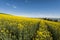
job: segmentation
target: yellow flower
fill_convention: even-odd
[[[9,35],[11,36],[11,32]]]
[[[3,28],[3,30],[6,30],[6,28]]]
[[[37,31],[38,35],[42,35],[42,32]]]
[[[1,30],[1,32],[4,32],[4,30]]]
[[[10,31],[6,30],[7,33],[10,33],[8,32]]]
[[[18,27],[21,31],[24,27],[24,26],[20,24],[18,24]]]

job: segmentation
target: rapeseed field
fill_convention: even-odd
[[[49,21],[41,19],[35,18],[23,17],[11,15],[4,14],[0,14],[0,40],[60,40],[60,22],[57,22]]]

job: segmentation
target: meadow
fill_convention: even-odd
[[[60,22],[56,22],[44,20],[42,19],[34,18],[24,17],[11,15],[5,14],[0,14],[0,40],[60,40]]]

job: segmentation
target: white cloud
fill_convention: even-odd
[[[8,3],[5,4],[8,6],[10,6],[10,4]]]
[[[11,7],[16,8],[17,8],[15,5]]]
[[[8,6],[14,8],[16,8],[16,6],[12,4],[8,3],[5,4]]]
[[[29,2],[27,1],[29,0],[25,0],[25,3]]]

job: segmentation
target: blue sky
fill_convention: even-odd
[[[2,13],[6,13],[20,16],[35,17],[58,17],[59,19],[60,15],[60,0],[0,0],[0,12]]]

